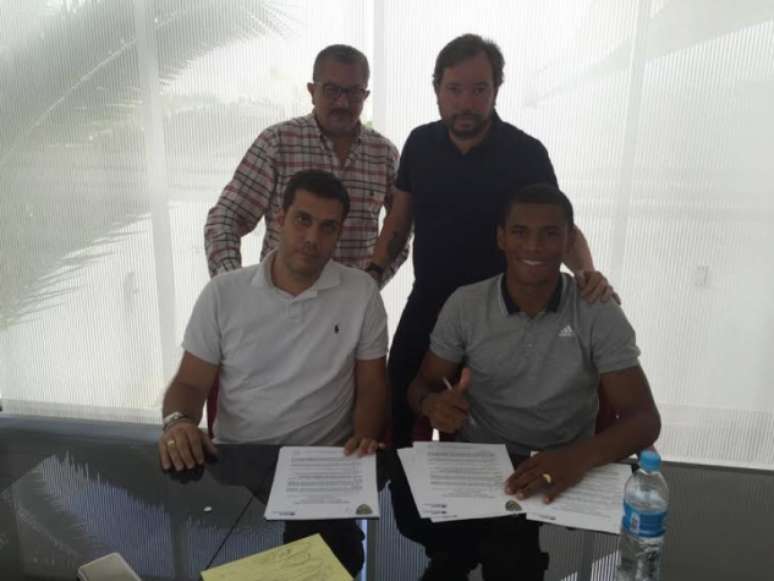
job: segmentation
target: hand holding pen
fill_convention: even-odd
[[[428,417],[433,428],[446,433],[453,433],[459,430],[462,426],[469,414],[470,406],[465,396],[470,384],[471,375],[469,368],[464,368],[458,382],[452,386],[446,378],[442,379],[447,388],[443,391],[429,394],[421,403],[421,413]]]

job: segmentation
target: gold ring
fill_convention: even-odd
[[[551,475],[547,473],[543,473],[542,476],[542,477],[548,485],[551,485],[552,483],[552,479]]]
[[[176,444],[175,440],[171,439],[166,442],[166,443],[168,447],[174,447]]]

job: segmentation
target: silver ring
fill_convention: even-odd
[[[171,439],[166,442],[166,443],[168,447],[174,447],[176,444],[175,440]]]

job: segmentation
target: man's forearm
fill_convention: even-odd
[[[416,416],[422,416],[423,413],[421,408],[424,401],[429,395],[440,392],[443,388],[439,385],[436,390],[424,380],[420,374],[410,384],[407,396],[408,402],[410,407]]]
[[[203,407],[206,400],[207,394],[203,394],[201,390],[195,387],[173,381],[166,393],[163,401],[162,414],[162,418],[173,412],[178,411],[193,419],[197,425],[201,421]]]
[[[205,231],[205,250],[207,258],[209,274],[212,277],[223,272],[239,269],[241,266],[241,240],[238,236],[225,233],[216,236],[209,231]]]
[[[574,273],[580,271],[591,271],[595,270],[593,259],[588,242],[581,230],[575,225],[575,240],[570,249],[563,258],[564,264]]]
[[[210,276],[240,268],[242,263],[241,250],[241,238],[253,230],[265,213],[268,206],[269,193],[264,195],[243,185],[234,178],[223,191],[217,202],[208,212],[204,230],[205,250]]]
[[[650,410],[644,410],[636,412],[628,417],[624,417],[592,438],[578,443],[578,451],[588,459],[590,468],[618,461],[652,445],[659,436],[661,424],[658,412],[654,408]]]
[[[376,439],[382,438],[386,422],[387,400],[387,393],[386,384],[376,389],[362,390],[366,393],[358,393],[354,411],[353,431],[354,435]]]
[[[371,261],[382,268],[387,269],[401,253],[405,247],[411,232],[411,222],[405,223],[401,223],[397,220],[389,221],[389,215],[385,222],[381,233],[376,243],[373,256]]]
[[[375,246],[372,262],[384,269],[388,268],[401,253],[405,247],[411,233],[413,214],[409,194],[402,192],[396,192],[393,204],[387,214]]]

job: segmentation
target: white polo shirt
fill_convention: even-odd
[[[295,297],[273,286],[271,276],[272,252],[260,264],[219,275],[206,285],[196,303],[184,336],[183,349],[214,365],[220,365],[218,410],[213,429],[216,441],[227,443],[249,442],[290,445],[341,445],[352,434],[355,393],[354,361],[378,359],[385,356],[387,349],[386,312],[376,284],[367,273],[329,261],[314,285]]]

